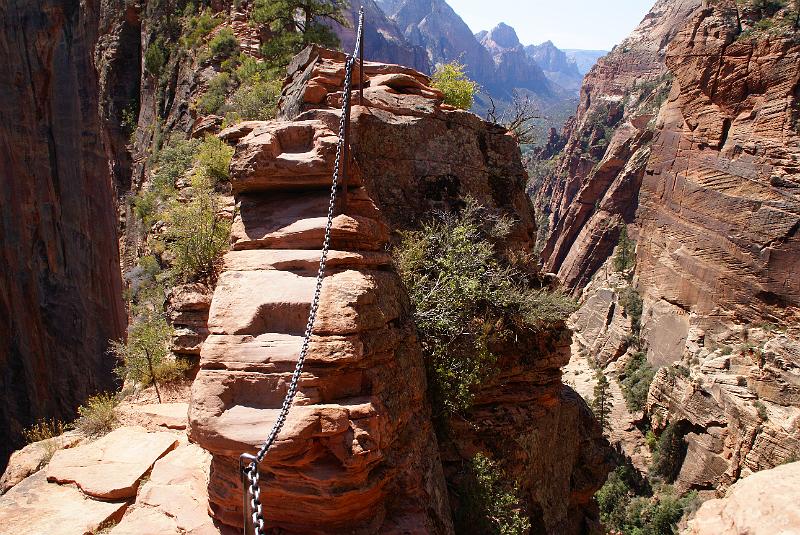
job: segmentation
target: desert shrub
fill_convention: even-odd
[[[206,92],[202,95],[198,101],[197,106],[200,111],[205,114],[214,114],[218,113],[225,103],[226,97],[231,81],[230,73],[225,72],[219,72],[209,83]]]
[[[247,120],[269,120],[275,117],[279,98],[281,93],[281,80],[261,80],[247,84],[243,84],[232,94],[230,109],[236,121]]]
[[[506,535],[523,535],[529,532],[531,525],[529,520],[519,506],[518,488],[509,482],[502,469],[493,461],[479,452],[472,460],[467,470],[466,482],[461,490],[462,502],[455,516],[456,533],[476,533]]]
[[[115,409],[119,402],[118,396],[108,393],[102,393],[89,398],[84,405],[81,405],[78,409],[79,416],[75,423],[76,429],[86,436],[98,436],[103,435],[113,430],[117,423],[117,418],[115,413]]]
[[[466,110],[471,108],[473,104],[475,95],[478,90],[478,84],[468,78],[464,71],[465,66],[455,61],[448,63],[438,65],[431,79],[433,87],[442,91],[444,95],[444,103]]]
[[[209,49],[213,57],[218,58],[229,58],[237,53],[239,48],[239,44],[233,32],[230,28],[226,27],[220,30],[209,42]]]
[[[401,242],[394,252],[395,262],[411,298],[415,322],[420,335],[437,408],[447,413],[467,409],[471,402],[473,388],[492,373],[496,357],[490,349],[493,343],[502,341],[513,334],[562,321],[575,309],[575,303],[564,295],[532,287],[525,275],[503,258],[496,249],[496,243],[509,234],[511,222],[508,218],[495,216],[472,200],[467,198],[465,207],[458,214],[438,213],[418,231],[403,233]]]
[[[647,361],[645,352],[639,350],[632,357],[626,365],[624,371],[624,378],[621,382],[621,387],[626,404],[628,408],[631,412],[636,412],[642,410],[645,405],[650,386],[655,375],[655,371]]]
[[[191,198],[186,202],[173,201],[166,215],[167,227],[165,234],[165,247],[172,257],[172,270],[176,277],[182,281],[213,280],[216,274],[218,258],[229,248],[230,221],[219,213],[220,203],[210,186],[201,176],[196,176],[193,182]]]
[[[614,269],[619,272],[623,271],[627,271],[633,268],[635,264],[635,242],[628,237],[627,230],[627,226],[623,223],[621,229],[616,253],[613,260]]]
[[[197,154],[197,158],[199,166],[199,171],[211,180],[215,184],[229,180],[229,170],[230,162],[234,149],[216,136],[206,136],[199,146]]]
[[[50,439],[60,436],[68,430],[68,425],[57,419],[41,419],[30,426],[23,430],[22,434],[28,444]]]
[[[753,406],[756,408],[757,414],[762,421],[768,421],[768,414],[766,406],[759,400],[753,401]]]
[[[197,153],[199,142],[195,140],[188,140],[172,137],[167,142],[154,156],[154,171],[151,182],[154,190],[161,192],[167,192],[174,189],[176,181],[187,173],[192,167]]]
[[[221,23],[222,19],[214,15],[208,7],[196,15],[188,17],[184,25],[184,29],[182,33],[182,42],[185,48],[193,48],[200,44],[211,31]]]

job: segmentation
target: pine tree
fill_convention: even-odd
[[[339,39],[327,24],[332,23],[347,24],[343,11],[346,5],[343,0],[256,0],[251,17],[253,22],[264,25],[270,34],[268,41],[262,47],[262,52],[267,62],[273,67],[281,67],[287,64],[294,55],[311,43],[334,48],[339,46]]]
[[[603,432],[610,431],[610,416],[613,405],[611,400],[610,383],[601,370],[597,369],[596,376],[597,383],[594,388],[594,398],[592,402],[591,407],[603,430]]]

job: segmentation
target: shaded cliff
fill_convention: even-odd
[[[0,142],[0,208],[0,389],[5,395],[0,411],[0,433],[7,438],[0,447],[0,465],[5,465],[7,453],[21,444],[21,429],[39,418],[52,417],[70,420],[77,406],[94,392],[112,388],[111,361],[107,356],[108,340],[121,337],[125,322],[117,249],[114,186],[105,151],[104,129],[99,110],[98,76],[93,61],[99,15],[96,7],[69,1],[37,3],[12,2],[4,7],[0,53],[6,73],[0,82],[2,92]]]

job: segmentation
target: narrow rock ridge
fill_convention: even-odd
[[[426,404],[424,368],[408,310],[408,303],[385,249],[390,231],[355,171],[351,174],[347,199],[341,193],[332,230],[332,244],[314,334],[295,403],[284,428],[262,467],[262,496],[270,526],[297,533],[355,533],[450,532],[446,492]],[[211,305],[208,326],[210,334],[203,346],[199,372],[192,389],[189,436],[213,455],[209,494],[212,514],[227,525],[242,525],[238,456],[243,452],[254,452],[275,421],[299,352],[312,296],[325,224],[337,134],[320,120],[279,121],[248,123],[221,132],[223,138],[238,140],[230,175],[239,208],[232,230],[233,251],[228,254]]]
[[[518,345],[499,348],[505,372],[481,387],[471,418],[475,425],[451,423],[455,433],[440,449],[431,427],[421,350],[409,316],[408,299],[384,249],[404,230],[416,228],[435,211],[459,209],[467,194],[489,209],[515,218],[507,244],[509,253],[531,250],[535,233],[532,209],[523,189],[526,179],[517,144],[505,129],[443,104],[441,95],[422,74],[403,67],[366,62],[364,106],[354,105],[352,119],[353,162],[346,208],[339,204],[333,228],[333,247],[312,346],[289,423],[265,461],[262,491],[272,525],[289,532],[316,533],[452,533],[451,509],[457,496],[446,489],[459,481],[460,467],[478,452],[486,452],[509,469],[509,477],[522,478],[525,507],[538,527],[577,534],[597,520],[590,498],[608,472],[608,447],[583,400],[560,382],[560,367],[568,358],[568,332],[562,324],[535,334]],[[240,524],[241,491],[237,469],[238,455],[260,444],[273,422],[297,355],[311,295],[324,224],[342,92],[344,54],[310,46],[293,61],[280,106],[280,121],[243,123],[220,134],[237,147],[230,170],[239,212],[232,228],[232,248],[210,307],[209,336],[201,351],[200,372],[194,384],[189,434],[213,454],[209,493],[214,516],[231,525]]]

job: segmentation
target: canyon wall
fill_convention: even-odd
[[[800,48],[786,11],[768,12],[732,0],[707,2],[658,2],[639,28],[587,74],[576,119],[539,154],[544,159],[565,148],[535,184],[540,220],[551,224],[542,241],[543,262],[582,298],[582,309],[571,319],[580,334],[575,341],[603,367],[619,359],[615,373],[624,380],[624,366],[641,349],[657,372],[650,388],[642,421],[656,432],[676,433],[680,445],[672,478],[679,489],[719,493],[741,477],[789,461],[800,452],[800,357],[797,326],[800,301],[800,197],[798,193]],[[615,273],[612,256],[623,228],[636,241],[635,270]],[[641,296],[644,308],[634,327],[625,301],[633,290]]]
[[[0,433],[5,439],[0,446],[0,467],[5,465],[6,456],[22,442],[21,430],[39,418],[52,417],[68,420],[74,416],[76,407],[94,392],[112,388],[112,360],[106,354],[109,339],[121,338],[125,323],[116,238],[116,211],[112,176],[105,150],[103,128],[99,110],[98,76],[93,61],[99,14],[96,8],[74,1],[37,3],[9,2],[3,9],[0,55],[6,72],[0,84],[3,99],[0,105],[0,213],[0,389],[5,395],[0,411]]]

